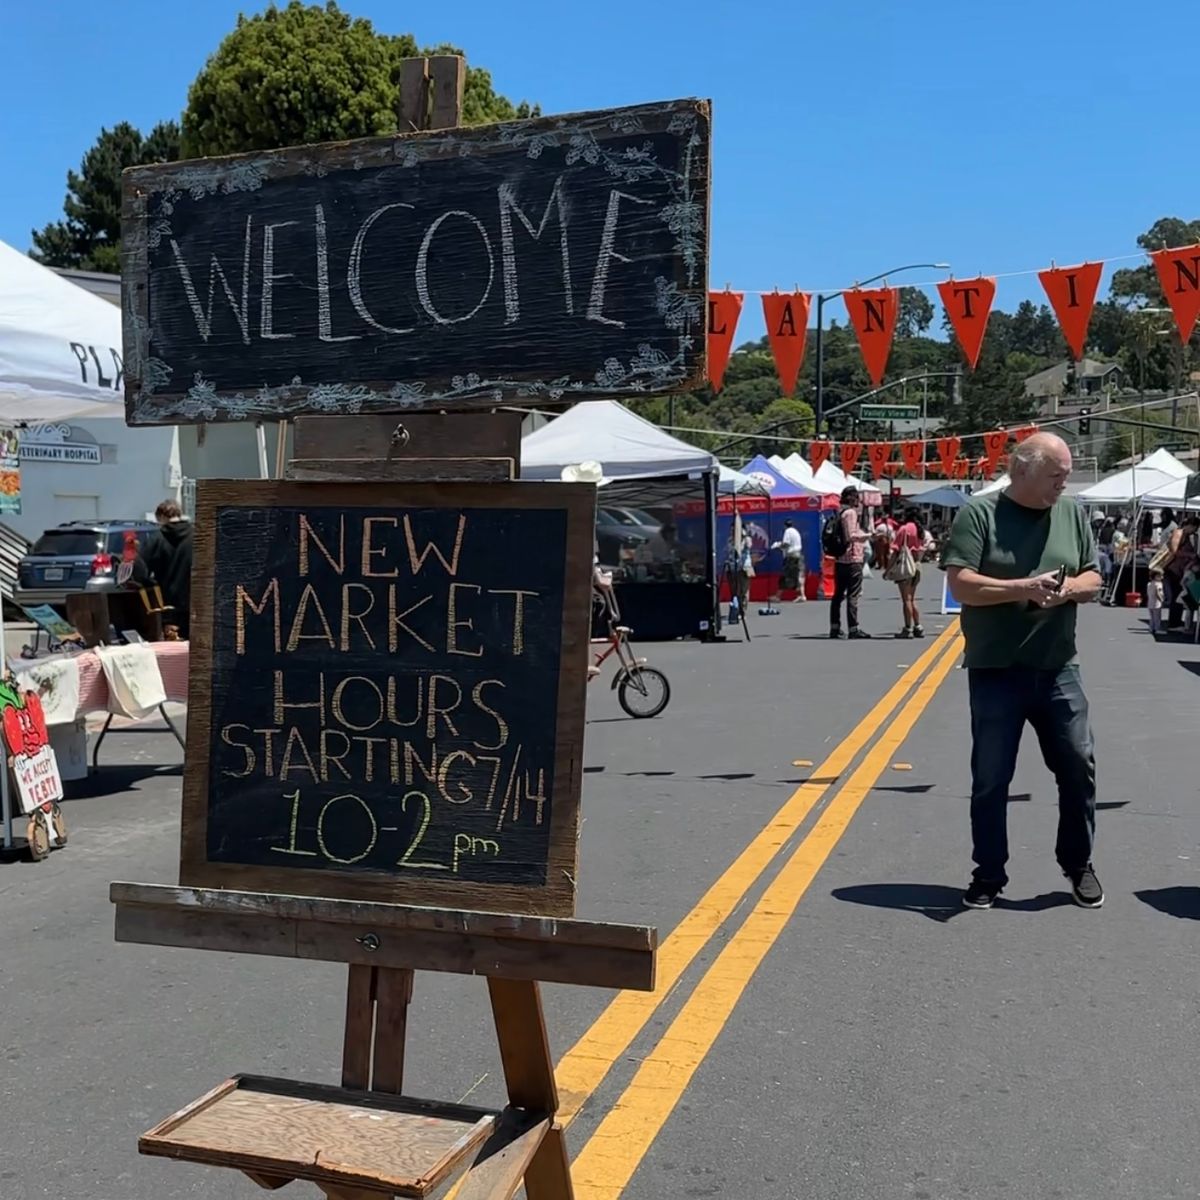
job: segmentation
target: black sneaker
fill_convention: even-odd
[[[1072,898],[1077,905],[1087,908],[1098,908],[1102,906],[1105,898],[1103,889],[1091,864],[1081,871],[1068,873],[1072,888]]]
[[[1002,884],[992,881],[973,879],[963,895],[963,906],[974,909],[990,909],[1003,888]]]
[[[849,640],[870,640],[871,635],[859,628],[854,628],[849,631],[848,636]]]
[[[905,640],[909,640],[913,638],[913,631],[910,627],[906,627],[896,635],[898,639]]]
[[[832,628],[829,634],[830,639],[839,640],[843,638],[844,636],[840,628]]]
[[[925,631],[921,625],[916,625],[913,629],[913,637],[917,639],[921,639],[925,637]]]

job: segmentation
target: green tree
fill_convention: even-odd
[[[115,273],[119,272],[121,193],[121,173],[127,167],[153,162],[174,161],[180,157],[180,129],[174,121],[159,124],[145,137],[131,124],[122,122],[111,129],[102,129],[94,145],[84,154],[79,171],[68,171],[63,220],[52,222],[32,234],[34,258],[47,265]]]
[[[903,338],[915,338],[925,333],[933,321],[934,307],[924,292],[918,288],[902,287],[900,292],[896,326],[896,336]]]
[[[426,53],[452,53],[451,46],[420,52],[411,35],[381,36],[367,19],[350,17],[331,0],[322,7],[293,0],[283,9],[273,6],[250,18],[240,17],[234,30],[221,43],[192,84],[182,123],[184,152],[189,158],[394,133],[398,128],[398,84],[401,60]],[[517,106],[495,93],[488,71],[468,67],[464,98],[464,124],[479,124],[533,113],[528,105]]]

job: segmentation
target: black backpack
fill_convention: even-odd
[[[849,541],[842,518],[843,512],[840,510],[826,519],[822,529],[821,541],[824,554],[834,558],[840,558],[849,550]]]

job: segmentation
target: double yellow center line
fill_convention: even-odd
[[[569,1124],[633,1042],[688,967],[821,800],[912,691],[912,695],[833,798],[704,975],[662,1038],[577,1156],[572,1172],[577,1200],[617,1200],[728,1019],[748,983],[861,804],[953,666],[962,645],[956,621],[951,623],[784,805],[663,943],[658,956],[658,985],[654,993],[620,993],[558,1065],[556,1075],[562,1102],[559,1118]]]

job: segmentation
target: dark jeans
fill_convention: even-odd
[[[858,629],[858,602],[862,590],[863,574],[863,565],[859,563],[844,563],[839,561],[835,563],[835,589],[830,608],[830,629],[839,629],[841,624],[841,610],[845,598],[849,630]]]
[[[1008,790],[1015,769],[1020,741],[1026,721],[1035,729],[1046,765],[1057,779],[1059,815],[1056,855],[1059,864],[1068,874],[1083,869],[1091,860],[1095,825],[1095,765],[1088,707],[1077,665],[1054,670],[1015,667],[1003,669],[970,669],[969,680],[972,732],[972,774],[971,817],[975,878],[1006,884]]]

